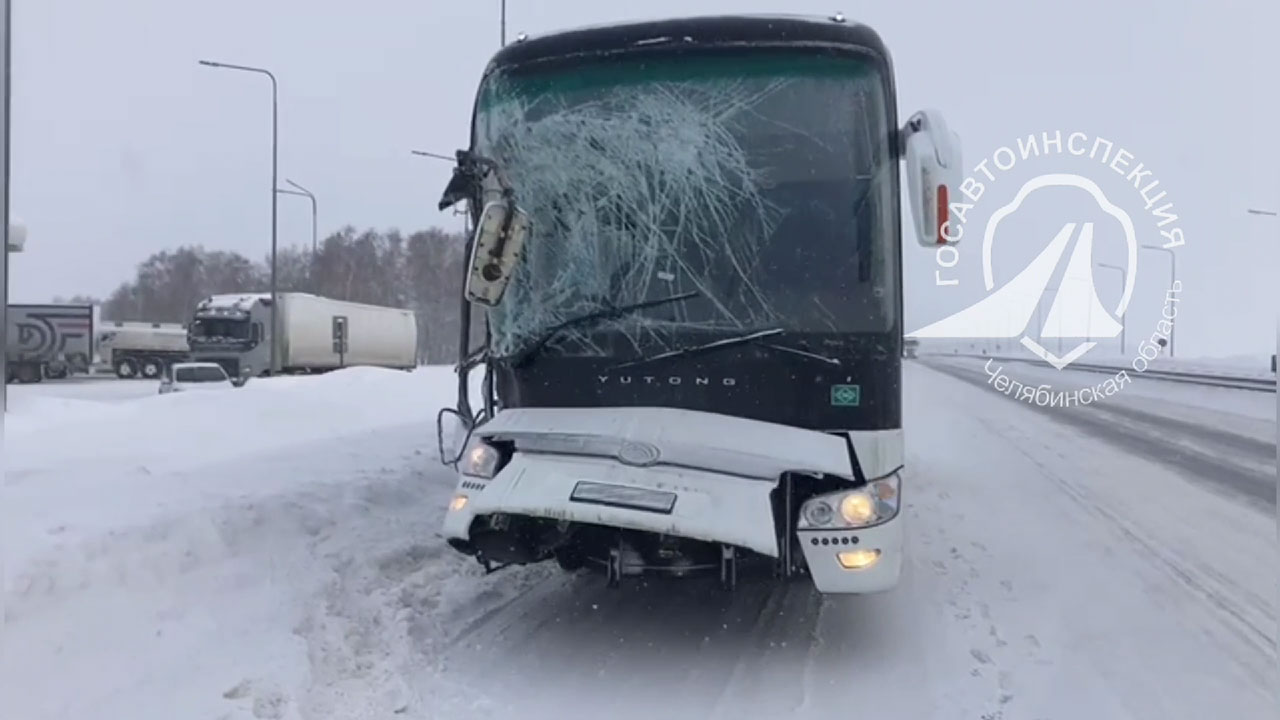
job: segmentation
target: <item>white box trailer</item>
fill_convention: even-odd
[[[343,301],[305,293],[279,293],[280,367],[282,373],[313,373],[353,366],[369,366],[410,369],[417,365],[417,325],[415,313],[410,310]],[[220,363],[231,376],[256,376],[268,373],[271,365],[270,351],[271,302],[269,293],[214,295],[198,304],[189,330],[192,360]]]
[[[368,305],[331,299],[302,293],[280,295],[281,367],[288,368],[327,369],[356,365],[398,368],[410,368],[416,366],[417,344],[417,326],[415,313],[410,310]],[[344,331],[335,328],[345,323],[346,343],[339,344],[335,337]]]

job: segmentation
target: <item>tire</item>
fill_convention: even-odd
[[[149,379],[157,379],[163,374],[164,368],[164,362],[157,358],[149,357],[143,359],[139,366],[139,371],[142,378]]]
[[[113,368],[118,378],[123,379],[133,379],[138,377],[139,373],[139,369],[137,361],[129,357],[125,357],[115,361]]]
[[[17,382],[23,384],[40,383],[43,378],[43,372],[42,367],[38,364],[23,363],[18,365],[14,373]]]
[[[554,557],[559,567],[565,572],[574,573],[584,567],[586,563],[585,558],[575,549],[571,549],[565,550],[556,550]]]

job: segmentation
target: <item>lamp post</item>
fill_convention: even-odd
[[[1125,282],[1127,274],[1124,268],[1115,265],[1104,263],[1098,263],[1097,267],[1118,271],[1121,277],[1121,288],[1123,292]],[[1121,356],[1127,355],[1127,346],[1126,339],[1127,325],[1125,317],[1121,316]]]
[[[277,81],[273,73],[263,68],[230,64],[205,60],[200,60],[199,64],[209,67],[262,74],[270,79],[272,94],[272,150],[271,191],[271,246],[270,279],[271,311],[270,370],[273,375],[279,372],[279,345],[277,267],[277,206],[278,194],[277,190],[278,154],[278,92]]]
[[[1263,209],[1249,208],[1247,211],[1248,213],[1257,215],[1274,216],[1280,216],[1279,212]]]
[[[1144,249],[1159,251],[1167,253],[1170,259],[1170,267],[1171,273],[1170,288],[1171,292],[1175,286],[1177,281],[1176,268],[1176,256],[1172,249],[1161,246],[1144,244],[1140,247]],[[1175,323],[1173,319],[1170,319],[1169,348],[1169,357],[1173,359],[1175,350],[1174,341],[1174,329]]]
[[[295,188],[295,190],[280,188],[276,191],[280,193],[305,197],[309,199],[311,206],[312,252],[313,260],[316,253],[318,245],[317,234],[317,200],[313,193],[290,179],[285,179],[287,183]]]
[[[0,343],[0,387],[0,409],[7,413],[7,393],[8,371],[6,358],[8,340],[9,254],[11,247],[20,251],[25,241],[24,231],[18,227],[17,238],[11,237],[9,214],[9,188],[10,108],[11,86],[10,80],[11,36],[11,0],[0,0],[0,22],[4,23],[0,31],[0,76],[0,132],[0,218],[4,219],[0,226],[0,231],[3,235],[3,250],[0,254],[0,262],[4,263],[0,271],[0,330],[3,334]]]
[[[506,41],[506,0],[501,0],[500,23],[500,45],[505,47]]]

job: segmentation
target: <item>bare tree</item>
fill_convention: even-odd
[[[458,313],[462,281],[464,237],[434,228],[405,235],[394,229],[382,232],[371,229],[360,231],[348,226],[326,237],[314,255],[308,250],[287,248],[278,253],[278,279],[280,290],[308,292],[332,298],[415,310],[419,327],[419,359],[424,362],[450,362],[457,356]],[[234,252],[206,250],[199,246],[185,246],[155,254],[139,265],[135,278],[117,288],[103,304],[104,319],[161,322],[188,322],[196,303],[211,294],[267,291],[269,283],[269,258],[256,263]],[[483,323],[475,323],[482,335]]]

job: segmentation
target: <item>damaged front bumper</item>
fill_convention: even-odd
[[[516,453],[509,463],[490,480],[464,476],[444,522],[445,539],[469,543],[472,525],[477,517],[496,514],[517,515],[660,534],[741,547],[772,558],[779,554],[770,497],[777,483],[685,468],[659,467],[637,468],[599,459]]]

